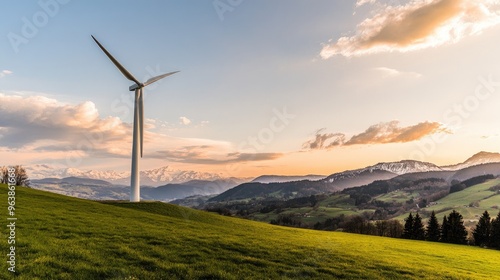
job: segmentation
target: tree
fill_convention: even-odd
[[[8,170],[6,166],[1,166],[0,169],[0,183],[5,184],[9,183],[8,182]]]
[[[484,246],[489,246],[490,244],[490,239],[492,231],[491,223],[491,219],[489,214],[488,211],[485,211],[480,218],[478,223],[476,227],[473,232],[473,236],[475,245],[483,247]]]
[[[467,242],[467,231],[463,223],[463,216],[459,213],[453,209],[452,213],[449,214],[448,219],[449,229],[447,238],[449,243],[460,244],[466,244]]]
[[[429,241],[435,241],[433,242],[439,241],[440,237],[440,226],[434,211],[432,211],[431,215],[428,222],[426,233],[426,239]]]
[[[402,237],[406,239],[413,239],[413,229],[414,221],[412,213],[410,213],[408,217],[405,219],[405,223],[403,232]]]
[[[490,246],[494,248],[500,249],[500,211],[495,219],[493,220],[491,224],[491,231]]]
[[[377,231],[377,235],[382,236],[397,238],[400,238],[402,234],[403,230],[403,226],[399,221],[395,220],[384,220],[380,221],[375,221],[375,226]]]
[[[15,185],[18,186],[24,186],[29,187],[30,183],[30,181],[27,175],[26,169],[19,165],[12,167],[5,167],[7,166],[0,167],[0,183],[8,184],[9,182],[9,173],[10,175],[9,169],[13,168],[14,169],[15,179]]]
[[[412,233],[413,239],[420,240],[425,240],[425,231],[424,226],[422,222],[422,220],[419,214],[417,213],[414,218],[413,225],[413,231]]]
[[[402,238],[401,237],[403,233],[403,226],[399,221],[395,220],[390,220],[389,223],[389,237],[400,238]]]
[[[443,242],[448,242],[448,233],[450,230],[450,225],[448,222],[446,215],[443,218],[443,220],[441,228],[441,236],[440,241]]]
[[[362,234],[373,235],[377,235],[377,231],[376,226],[371,223],[361,216],[354,216],[342,223],[343,230],[346,232]]]

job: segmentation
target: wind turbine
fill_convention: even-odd
[[[139,163],[139,155],[142,159],[143,153],[144,118],[143,97],[143,88],[159,80],[176,73],[180,71],[171,72],[148,79],[145,83],[141,83],[114,58],[97,40],[94,36],[90,35],[100,48],[114,64],[127,79],[136,83],[129,87],[129,91],[135,91],[134,115],[133,136],[132,154],[131,175],[131,187],[130,202],[140,202],[140,186]]]

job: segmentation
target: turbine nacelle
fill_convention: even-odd
[[[139,84],[134,84],[129,87],[129,91],[134,91],[140,89],[144,87],[144,84],[140,83],[142,84],[137,85]]]

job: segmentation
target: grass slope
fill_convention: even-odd
[[[500,194],[495,191],[491,191],[490,188],[500,184],[500,179],[494,179],[481,184],[475,185],[458,192],[452,193],[437,201],[435,205],[425,208],[427,212],[435,211],[438,217],[442,219],[442,216],[447,215],[453,210],[458,211],[464,218],[467,221],[471,220],[476,222],[485,210],[489,212],[492,217],[496,216],[498,214],[500,205]],[[473,207],[468,206],[473,203]]]
[[[325,197],[327,198],[320,200],[316,207],[287,207],[278,212],[274,211],[267,213],[255,212],[250,214],[248,218],[255,220],[269,223],[270,222],[277,219],[281,215],[293,215],[295,219],[300,220],[303,226],[307,225],[311,227],[318,222],[323,222],[329,218],[337,217],[341,215],[349,216],[360,215],[364,212],[373,212],[373,209],[358,209],[354,204],[354,200],[349,198],[349,195],[343,194],[336,194]]]
[[[497,277],[500,265],[500,252],[472,247],[393,239],[333,232],[323,232],[281,227],[246,220],[225,217],[162,203],[99,203],[31,189],[17,188],[16,201],[16,214],[18,218],[16,232],[17,279],[233,279],[412,279],[491,279]],[[0,212],[6,224],[7,190],[5,185],[0,185]],[[0,279],[12,279],[13,275],[7,271],[6,261],[1,261]],[[4,225],[0,250],[4,256],[8,253],[6,238],[7,230]]]

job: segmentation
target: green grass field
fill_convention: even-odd
[[[490,214],[493,217],[498,214],[500,205],[500,194],[489,190],[493,186],[500,184],[500,179],[494,179],[478,185],[472,186],[461,191],[450,194],[442,199],[438,200],[436,205],[425,208],[426,210],[430,212],[434,210],[439,218],[443,218],[441,217],[448,214],[452,211],[451,209],[458,211],[464,218],[464,220],[478,220],[482,214],[486,209]],[[468,205],[472,202],[477,202],[476,206],[471,207]]]
[[[275,210],[269,213],[261,213],[259,212],[253,213],[247,218],[254,220],[268,223],[276,219],[281,215],[292,215],[301,221],[303,226],[309,226],[311,227],[318,222],[323,222],[330,218],[337,217],[341,215],[350,216],[360,215],[364,212],[374,212],[374,209],[366,209],[360,210],[354,205],[353,201],[349,197],[349,195],[343,194],[337,194],[326,197],[328,198],[320,201],[316,207],[307,207],[287,208],[278,214]]]
[[[282,227],[236,218],[231,218],[166,204],[153,202],[136,204],[112,202],[103,203],[62,196],[56,194],[18,187],[16,195],[16,275],[7,271],[7,228],[3,226],[0,249],[5,258],[0,267],[0,279],[188,279],[435,279],[494,279],[500,276],[500,251],[489,250],[465,246],[393,239],[333,232],[323,232]],[[7,189],[5,185],[0,185],[0,207],[4,223],[7,224]]]

